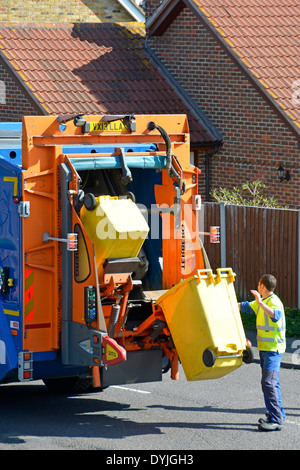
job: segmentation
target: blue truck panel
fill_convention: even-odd
[[[2,353],[0,361],[0,381],[12,372],[11,371],[17,367],[17,357],[18,353],[22,348],[22,280],[22,250],[21,219],[18,213],[18,197],[21,192],[21,168],[17,165],[7,159],[1,158],[0,161],[0,341],[2,341]]]

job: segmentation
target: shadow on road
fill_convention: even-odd
[[[21,444],[25,442],[22,436],[53,437],[100,438],[105,439],[120,439],[131,436],[162,434],[164,428],[205,429],[232,429],[251,432],[257,432],[257,424],[231,422],[230,418],[224,421],[224,413],[233,414],[263,414],[263,410],[256,408],[245,410],[230,408],[217,408],[212,406],[194,407],[183,407],[155,405],[151,405],[146,408],[162,408],[174,412],[174,420],[158,422],[140,422],[127,418],[127,412],[141,411],[126,404],[94,397],[88,394],[80,395],[53,395],[42,385],[24,385],[18,385],[0,386],[0,443],[7,444]],[[220,413],[220,422],[185,422],[176,420],[176,412],[188,411]],[[124,418],[116,417],[114,414],[121,411],[125,413]]]

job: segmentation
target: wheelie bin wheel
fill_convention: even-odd
[[[89,193],[85,195],[84,202],[85,208],[90,211],[94,210],[96,206],[96,201],[95,196],[91,193]]]
[[[247,364],[249,364],[253,362],[254,360],[254,355],[252,347],[248,346],[246,346],[246,348],[243,352],[243,362]]]
[[[207,367],[212,367],[214,364],[216,360],[216,358],[214,352],[210,349],[206,349],[203,353],[203,357],[202,355],[204,365]]]

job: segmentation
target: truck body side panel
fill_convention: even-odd
[[[30,203],[30,216],[23,218],[23,256],[24,264],[23,268],[25,273],[23,287],[24,303],[24,348],[33,352],[57,350],[59,346],[60,318],[60,298],[61,276],[60,247],[58,243],[54,242],[47,244],[43,243],[43,233],[47,232],[54,237],[58,237],[60,233],[59,186],[58,172],[59,168],[59,157],[62,152],[61,147],[32,147],[30,157],[32,164],[29,169],[23,172],[23,200]],[[28,291],[31,287],[34,297],[28,305]]]
[[[11,374],[11,371],[17,367],[18,352],[22,349],[22,329],[23,325],[22,316],[22,254],[21,219],[18,213],[18,197],[21,192],[21,170],[18,166],[14,164],[12,159],[7,154],[6,158],[0,157],[0,380]]]

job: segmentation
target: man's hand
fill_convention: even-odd
[[[251,290],[251,292],[254,296],[257,303],[260,305],[262,304],[262,301],[261,296],[257,290]]]
[[[271,308],[263,302],[261,296],[258,291],[254,290],[251,290],[251,292],[255,297],[256,302],[257,302],[264,311],[270,318],[274,318],[275,314],[274,311],[275,310]]]

